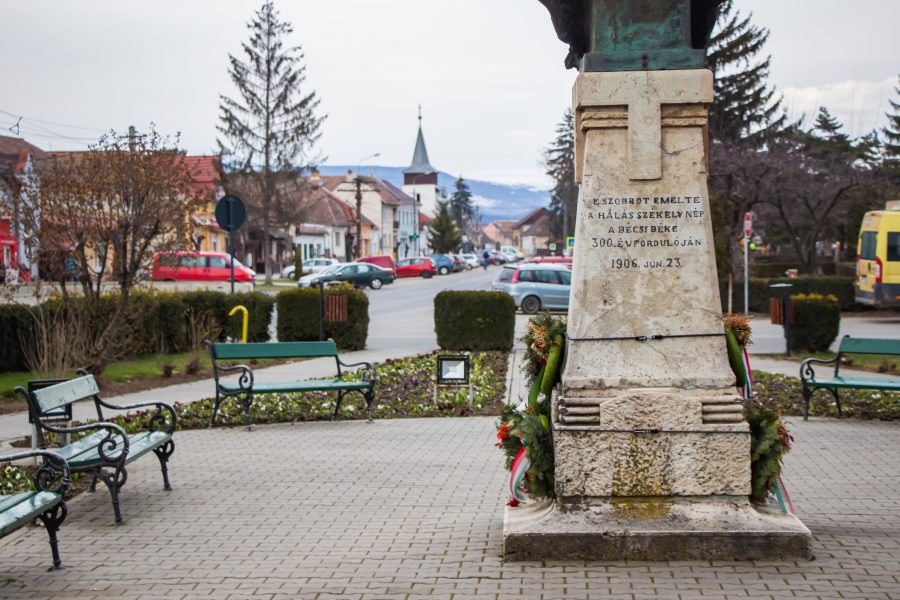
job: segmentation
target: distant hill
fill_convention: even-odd
[[[549,205],[549,190],[523,185],[509,185],[478,180],[466,179],[480,209],[482,222],[486,224],[498,220],[516,220],[526,215],[536,208]],[[372,174],[399,187],[403,185],[403,167],[366,166],[362,170],[365,175]],[[328,165],[319,167],[320,173],[325,176],[344,175],[350,170],[357,170],[355,166]],[[439,186],[444,188],[448,196],[453,193],[456,177],[439,171]]]

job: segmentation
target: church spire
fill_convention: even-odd
[[[422,118],[421,105],[419,105],[419,112],[418,116],[419,124],[418,133],[411,165],[404,170],[404,174],[427,174],[436,173],[436,170],[430,164],[426,147],[422,130]]]

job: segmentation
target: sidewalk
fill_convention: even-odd
[[[174,491],[163,492],[157,462],[151,455],[132,464],[121,498],[124,525],[115,527],[108,494],[102,489],[74,499],[59,535],[64,569],[47,573],[50,555],[45,531],[26,527],[0,541],[0,597],[11,600],[76,599],[169,600],[292,599],[503,600],[512,598],[585,600],[660,598],[686,600],[817,598],[894,599],[900,597],[900,423],[823,419],[789,419],[796,446],[785,458],[786,479],[798,515],[812,531],[815,560],[724,561],[612,562],[557,561],[504,563],[501,556],[503,506],[507,498],[502,454],[494,446],[494,417],[296,423],[258,426],[252,433],[235,427],[178,432],[169,471]]]

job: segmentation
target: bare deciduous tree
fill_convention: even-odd
[[[75,301],[68,292],[65,281],[75,278],[84,298],[89,339],[83,366],[96,373],[102,372],[109,360],[118,354],[130,320],[128,301],[130,290],[148,271],[155,251],[190,247],[191,216],[205,201],[191,189],[191,175],[177,147],[177,139],[164,138],[152,128],[142,136],[120,136],[112,131],[86,152],[57,153],[43,174],[38,187],[31,192],[36,201],[24,211],[32,231],[38,231],[43,263],[60,284],[67,305]],[[111,303],[102,297],[109,287],[118,293]]]

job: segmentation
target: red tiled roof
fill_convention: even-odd
[[[513,227],[513,229],[518,229],[524,226],[533,224],[543,217],[550,218],[550,213],[548,209],[544,207],[540,207],[535,209],[516,223]]]

